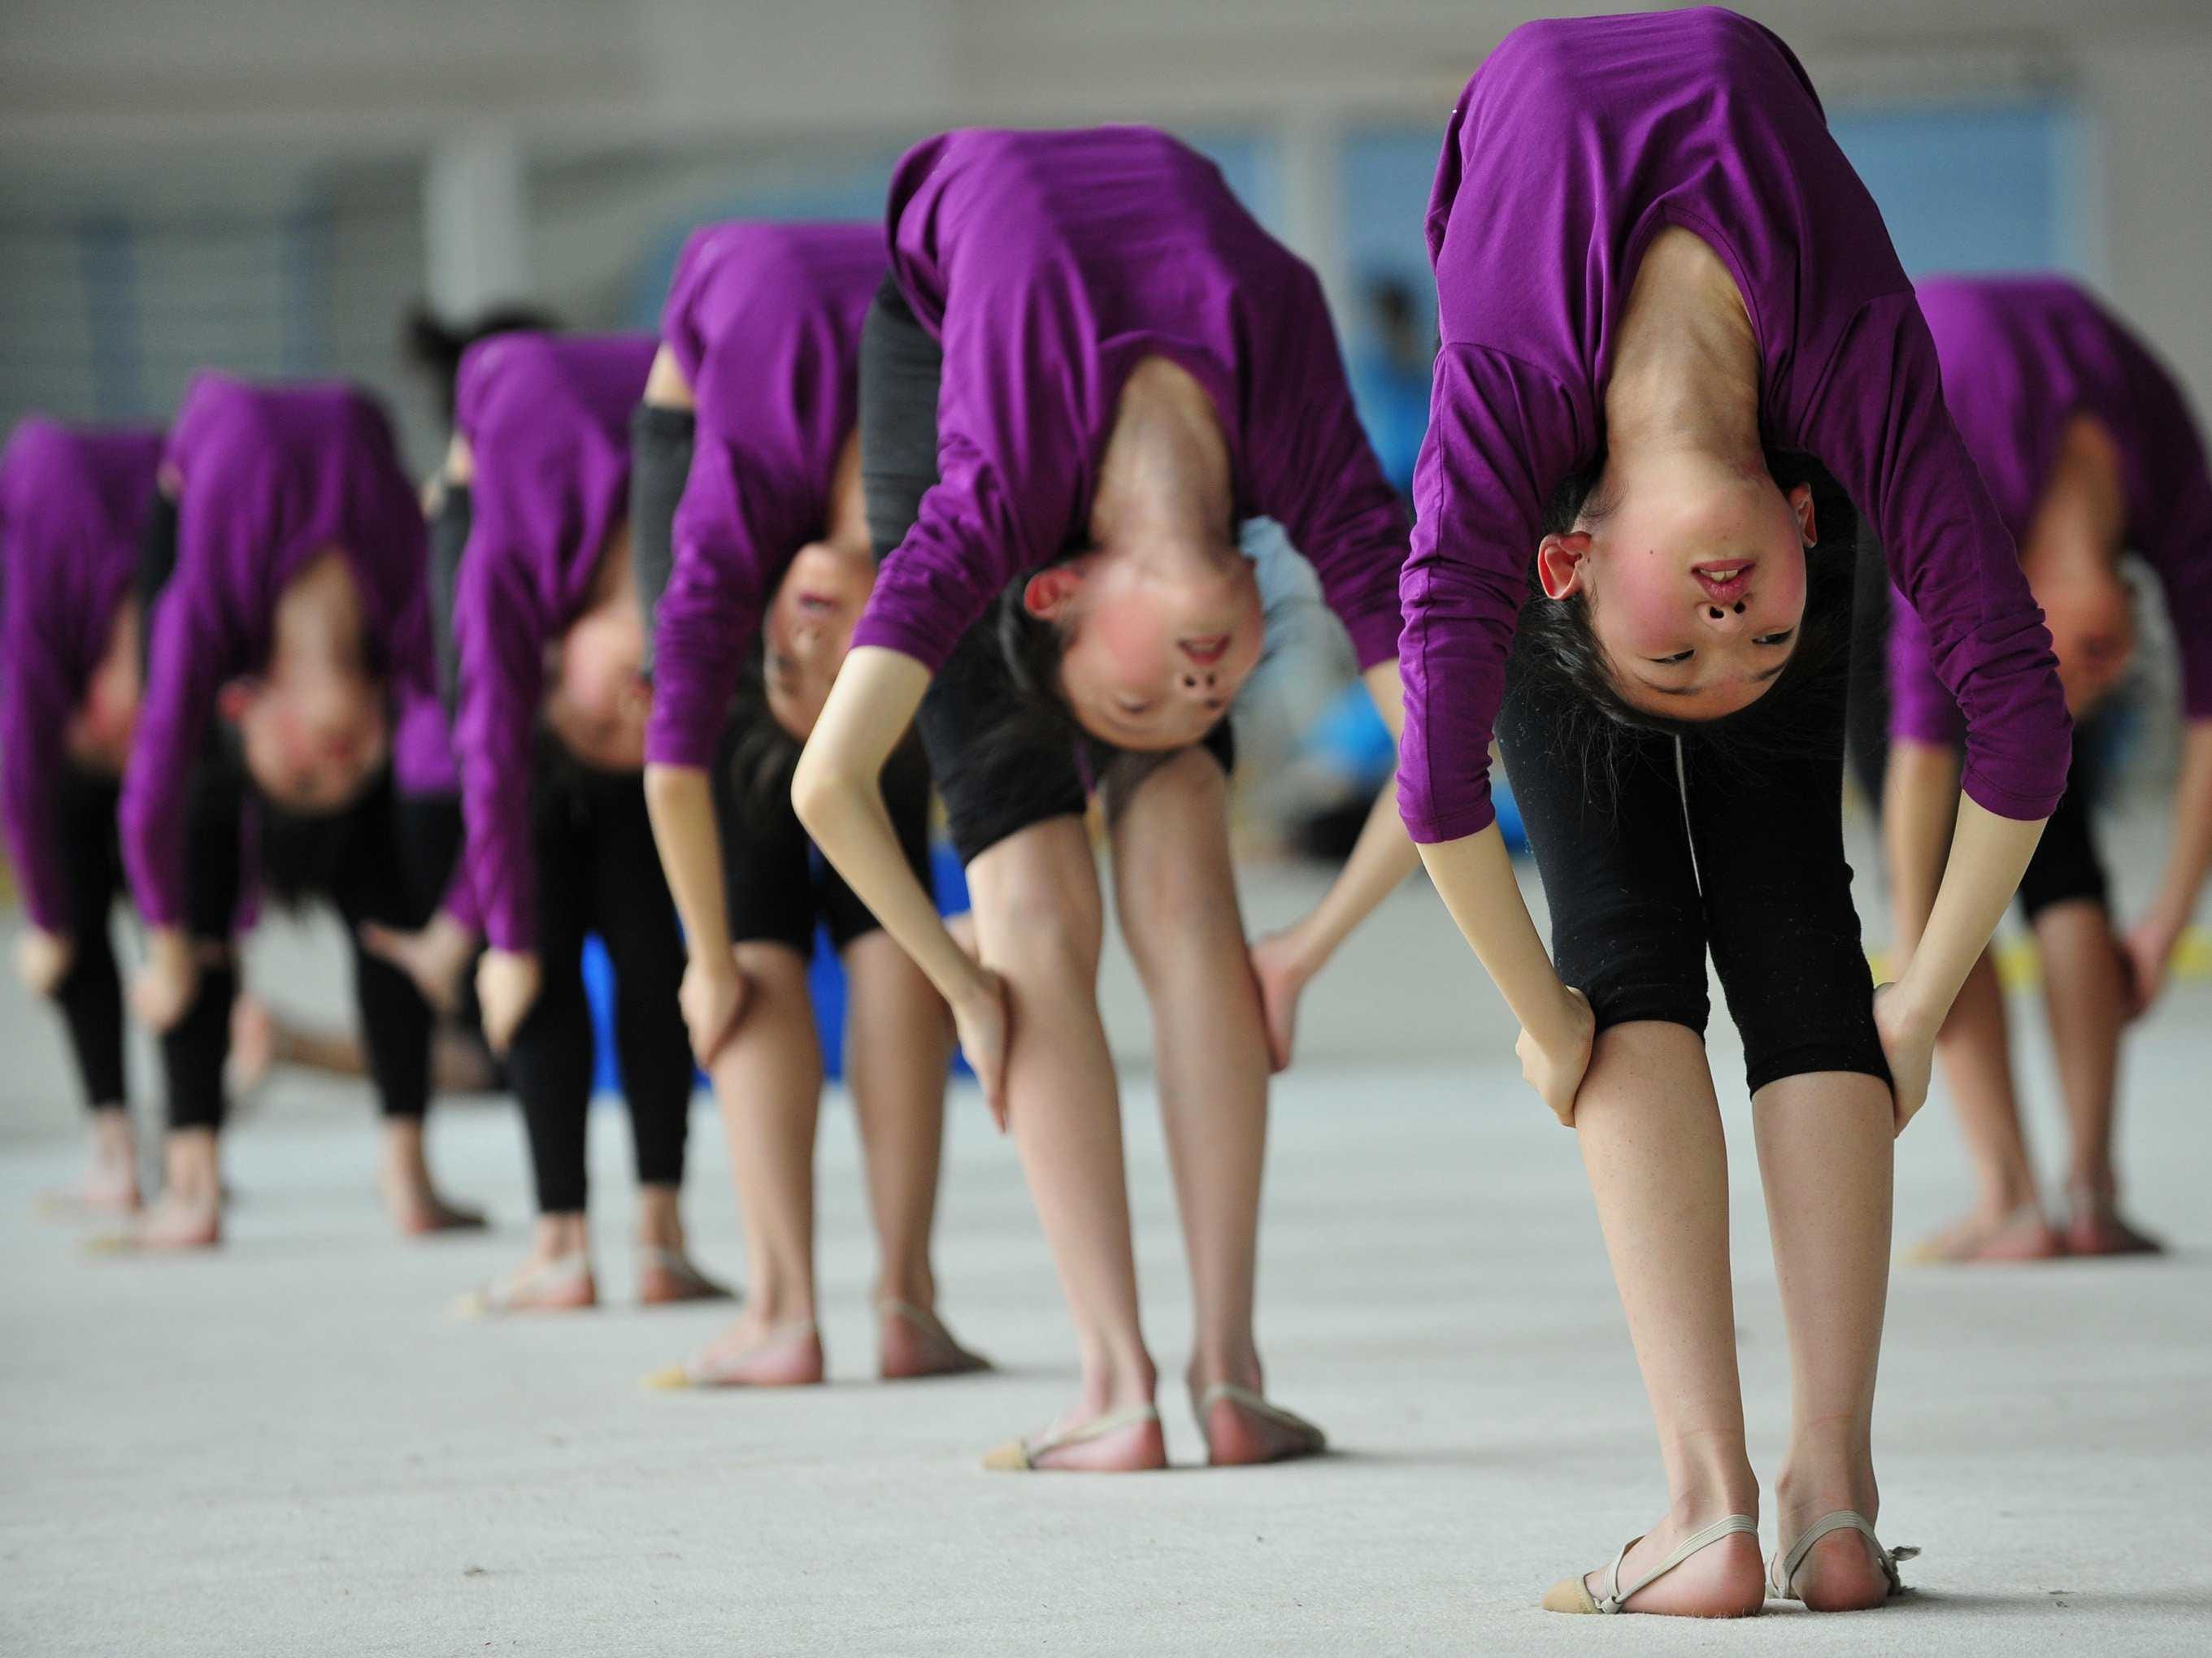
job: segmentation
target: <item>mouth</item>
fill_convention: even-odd
[[[1231,644],[1231,635],[1224,633],[1178,641],[1180,647],[1191,660],[1200,666],[1212,665],[1224,656]]]
[[[1691,572],[1708,597],[1715,603],[1732,604],[1742,598],[1747,592],[1750,577],[1757,564],[1755,560],[1735,560],[1731,561],[1711,561],[1692,568]]]

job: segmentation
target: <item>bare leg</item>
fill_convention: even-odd
[[[1140,1329],[1118,1096],[1095,992],[1103,919],[1097,871],[1081,819],[1060,816],[1031,826],[988,849],[969,865],[969,878],[981,957],[1006,980],[1012,1013],[1006,1074],[1012,1129],[1075,1327],[1082,1370],[1081,1393],[1060,1426],[1152,1405],[1157,1376]],[[1157,1424],[1149,1422],[1059,1453],[1053,1467],[1132,1469],[1162,1466],[1165,1449]]]
[[[963,1372],[980,1368],[983,1362],[962,1349],[937,1318],[930,1252],[941,1163],[945,1081],[954,1042],[949,1011],[923,974],[886,933],[878,929],[854,939],[842,954],[848,987],[845,1051],[847,1073],[862,1144],[869,1199],[881,1257],[873,1299],[879,1314],[879,1371],[887,1380]]]
[[[1818,1519],[1834,1510],[1852,1509],[1873,1522],[1880,1504],[1871,1454],[1871,1421],[1888,1272],[1894,1127],[1890,1091],[1881,1080],[1857,1073],[1826,1072],[1784,1078],[1754,1096],[1757,1144],[1792,1364],[1792,1430],[1789,1451],[1777,1482],[1779,1544],[1786,1549]],[[1796,1574],[1799,1594],[1815,1610],[1844,1610],[1879,1605],[1887,1595],[1887,1581],[1864,1540],[1855,1533],[1834,1533],[1815,1544]]]
[[[1968,1213],[1912,1248],[1906,1259],[1919,1261],[2037,1259],[2057,1254],[2057,1242],[2041,1212],[2030,1149],[2026,1140],[2009,1055],[2008,1015],[1993,950],[1984,950],[1966,981],[1938,1039],[1938,1060],[1980,1181],[1977,1202]]]
[[[87,1171],[78,1190],[82,1206],[96,1212],[128,1213],[137,1210],[140,1203],[135,1137],[130,1111],[124,1105],[99,1108],[88,1112],[89,1158]]]
[[[1130,799],[1113,803],[1113,846],[1118,912],[1152,1011],[1161,1105],[1194,1287],[1196,1329],[1188,1381],[1194,1400],[1218,1382],[1261,1393],[1262,1377],[1254,1332],[1258,1222],[1266,1138],[1269,1064],[1262,1013],[1237,902],[1227,835],[1225,778],[1212,756],[1194,748],[1147,774]],[[1202,1423],[1215,1461],[1260,1461],[1315,1447],[1220,1400]]]
[[[825,1360],[815,1325],[814,1233],[814,1154],[823,1072],[804,959],[787,945],[758,942],[738,944],[736,958],[750,987],[743,1022],[714,1065],[712,1078],[724,1126],[746,1243],[750,1297],[741,1316],[689,1367],[694,1380],[744,1385],[798,1385],[822,1381]]]
[[[1656,1423],[1671,1501],[1668,1513],[1628,1553],[1620,1574],[1624,1584],[1651,1569],[1684,1538],[1726,1515],[1757,1515],[1760,1494],[1746,1452],[1728,1241],[1729,1190],[1724,1137],[1701,1039],[1686,1026],[1648,1022],[1616,1026],[1601,1032],[1577,1104],[1575,1125],[1619,1290]],[[1710,1616],[1747,1615],[1764,1604],[1764,1570],[1755,1537],[1736,1533],[1704,1550],[1632,1599],[1632,1611]]]
[[[170,1131],[164,1143],[164,1177],[161,1193],[120,1243],[125,1247],[154,1249],[191,1248],[215,1245],[221,1238],[222,1184],[219,1161],[219,1135],[211,1128],[195,1127]]]
[[[2113,1154],[2121,1035],[2125,1023],[2125,982],[2121,949],[2104,906],[2090,899],[2056,903],[2040,912],[2034,921],[2042,963],[2046,1010],[2071,1136],[2069,1245],[2082,1254],[2139,1253],[2158,1246],[2119,1218]]]

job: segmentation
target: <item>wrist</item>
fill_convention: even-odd
[[[1522,1017],[1521,1023],[1530,1036],[1545,1048],[1563,1045],[1573,1033],[1579,1009],[1565,985],[1555,979],[1551,988],[1532,1017]]]

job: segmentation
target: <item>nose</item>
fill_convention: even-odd
[[[1741,598],[1724,604],[1701,598],[1697,607],[1698,615],[1708,628],[1724,635],[1729,635],[1748,627],[1747,602]]]

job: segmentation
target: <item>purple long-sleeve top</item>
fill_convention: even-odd
[[[176,566],[154,608],[146,692],[118,811],[123,854],[137,906],[149,927],[183,924],[184,813],[189,779],[221,685],[267,665],[276,609],[289,580],[313,558],[333,548],[344,556],[358,587],[368,650],[386,673],[393,711],[392,762],[395,780],[408,793],[449,793],[456,786],[436,679],[427,581],[427,539],[421,510],[382,412],[368,396],[347,385],[258,386],[211,373],[195,377],[171,429],[164,457],[179,479]]]
[[[1946,403],[2008,528],[2022,544],[2050,480],[2065,428],[2077,414],[2095,418],[2119,452],[2126,519],[2125,545],[2144,556],[2157,574],[2180,653],[2184,711],[2192,719],[2212,716],[2212,483],[2202,437],[2184,392],[2146,346],[2078,285],[2063,277],[1923,278],[1917,290],[1941,362]],[[1936,671],[1927,630],[1908,608],[1898,606],[1890,638],[1892,733],[1936,744],[1956,740],[1958,712]]]
[[[880,225],[735,222],[702,228],[685,244],[664,310],[661,334],[692,388],[696,413],[693,458],[674,524],[672,570],[655,614],[654,696],[646,750],[651,762],[702,768],[710,762],[744,660],[770,596],[799,550],[826,531],[838,459],[856,424],[859,346],[864,317],[887,267]]]
[[[1596,457],[1603,440],[1603,395],[1642,252],[1662,228],[1679,226],[1705,240],[1732,271],[1757,335],[1765,440],[1819,458],[1879,534],[1895,583],[1929,627],[1938,673],[1966,714],[1966,792],[1990,811],[2021,820],[2046,817],[2064,786],[2069,727],[2048,640],[2005,528],[1945,410],[1933,345],[1876,207],[1827,131],[1820,103],[1791,52],[1763,26],[1713,9],[1530,23],[1509,34],[1471,81],[1449,124],[1426,224],[1442,326],[1429,430],[1416,477],[1417,532],[1402,583],[1406,719],[1399,770],[1401,813],[1417,841],[1453,841],[1492,823],[1487,750],[1546,500],[1561,480]]]
[[[1229,452],[1237,518],[1273,517],[1316,570],[1326,602],[1346,625],[1363,669],[1395,656],[1399,628],[1397,580],[1408,544],[1403,513],[1359,426],[1321,286],[1311,270],[1267,234],[1234,197],[1215,166],[1173,138],[1149,128],[1126,126],[1051,132],[963,130],[927,141],[905,155],[893,176],[889,210],[893,271],[917,319],[944,348],[938,434],[940,481],[924,495],[916,523],[884,562],[853,643],[897,649],[934,671],[1013,577],[1047,563],[1086,532],[1101,461],[1127,377],[1144,358],[1163,356],[1189,374],[1209,396]]]
[[[0,811],[27,911],[36,926],[55,932],[67,926],[69,906],[55,809],[65,727],[110,645],[118,613],[131,587],[161,450],[159,431],[75,428],[37,416],[20,422],[0,458]]]
[[[656,346],[651,336],[579,337],[510,332],[475,344],[462,360],[457,387],[456,428],[470,444],[473,463],[471,532],[461,562],[453,614],[461,683],[453,733],[465,829],[465,865],[489,941],[501,950],[526,951],[534,948],[535,893],[529,825],[534,733],[544,692],[544,653],[586,605],[610,537],[627,516],[630,461],[628,422],[641,396]]]

